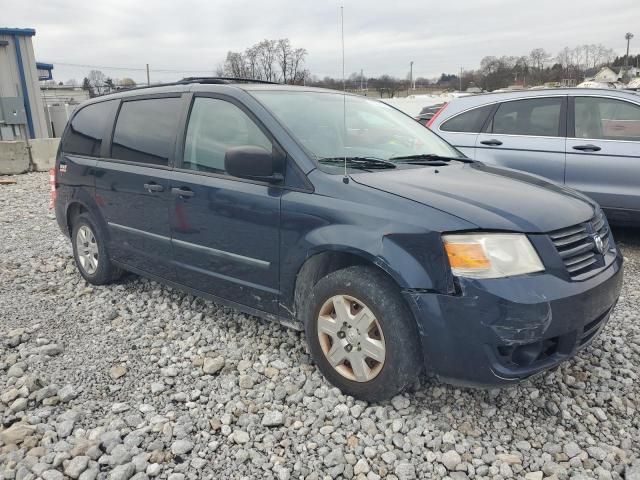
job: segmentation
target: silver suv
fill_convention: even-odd
[[[637,93],[611,90],[574,88],[570,89],[538,90],[485,94],[460,98],[444,105],[429,123],[429,127],[470,157],[490,164],[522,170],[540,175],[583,192],[601,204],[610,222],[622,225],[640,225],[640,97]]]

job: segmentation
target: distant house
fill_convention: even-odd
[[[627,79],[632,79],[640,76],[640,69],[633,67],[611,67],[605,66],[594,76],[593,80],[597,82],[610,83],[614,83],[619,81],[623,81]]]
[[[606,66],[599,70],[594,77],[594,81],[598,82],[607,83],[612,83],[618,81],[618,73],[610,67]]]

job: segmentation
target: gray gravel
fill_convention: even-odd
[[[559,369],[514,388],[485,391],[459,389],[433,382],[383,404],[368,404],[343,395],[325,381],[309,361],[303,335],[134,276],[112,286],[95,288],[85,283],[74,268],[69,243],[58,230],[48,206],[47,173],[17,176],[18,185],[0,186],[0,479],[90,479],[303,478],[413,479],[430,478],[629,479],[640,479],[640,389],[638,381],[640,362],[640,232],[621,232],[627,263],[623,296],[608,326],[593,345]]]

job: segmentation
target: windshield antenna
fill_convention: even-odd
[[[342,72],[343,94],[343,125],[344,131],[343,135],[344,163],[344,172],[343,183],[348,184],[349,182],[349,178],[347,172],[347,158],[346,145],[347,137],[346,114],[346,91],[345,68],[345,60],[344,37],[344,6],[340,6],[341,22],[341,36],[342,58]]]

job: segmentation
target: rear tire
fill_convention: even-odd
[[[375,268],[363,266],[355,266],[334,272],[321,279],[314,287],[302,314],[307,338],[312,357],[327,380],[345,393],[362,400],[373,401],[385,400],[403,391],[418,379],[424,367],[414,318],[403,299],[396,285],[384,274]]]
[[[110,283],[118,279],[122,274],[122,270],[113,265],[109,257],[104,238],[92,217],[87,213],[82,213],[74,218],[72,228],[72,233],[71,238],[75,263],[80,273],[86,281],[94,285],[102,285]]]

